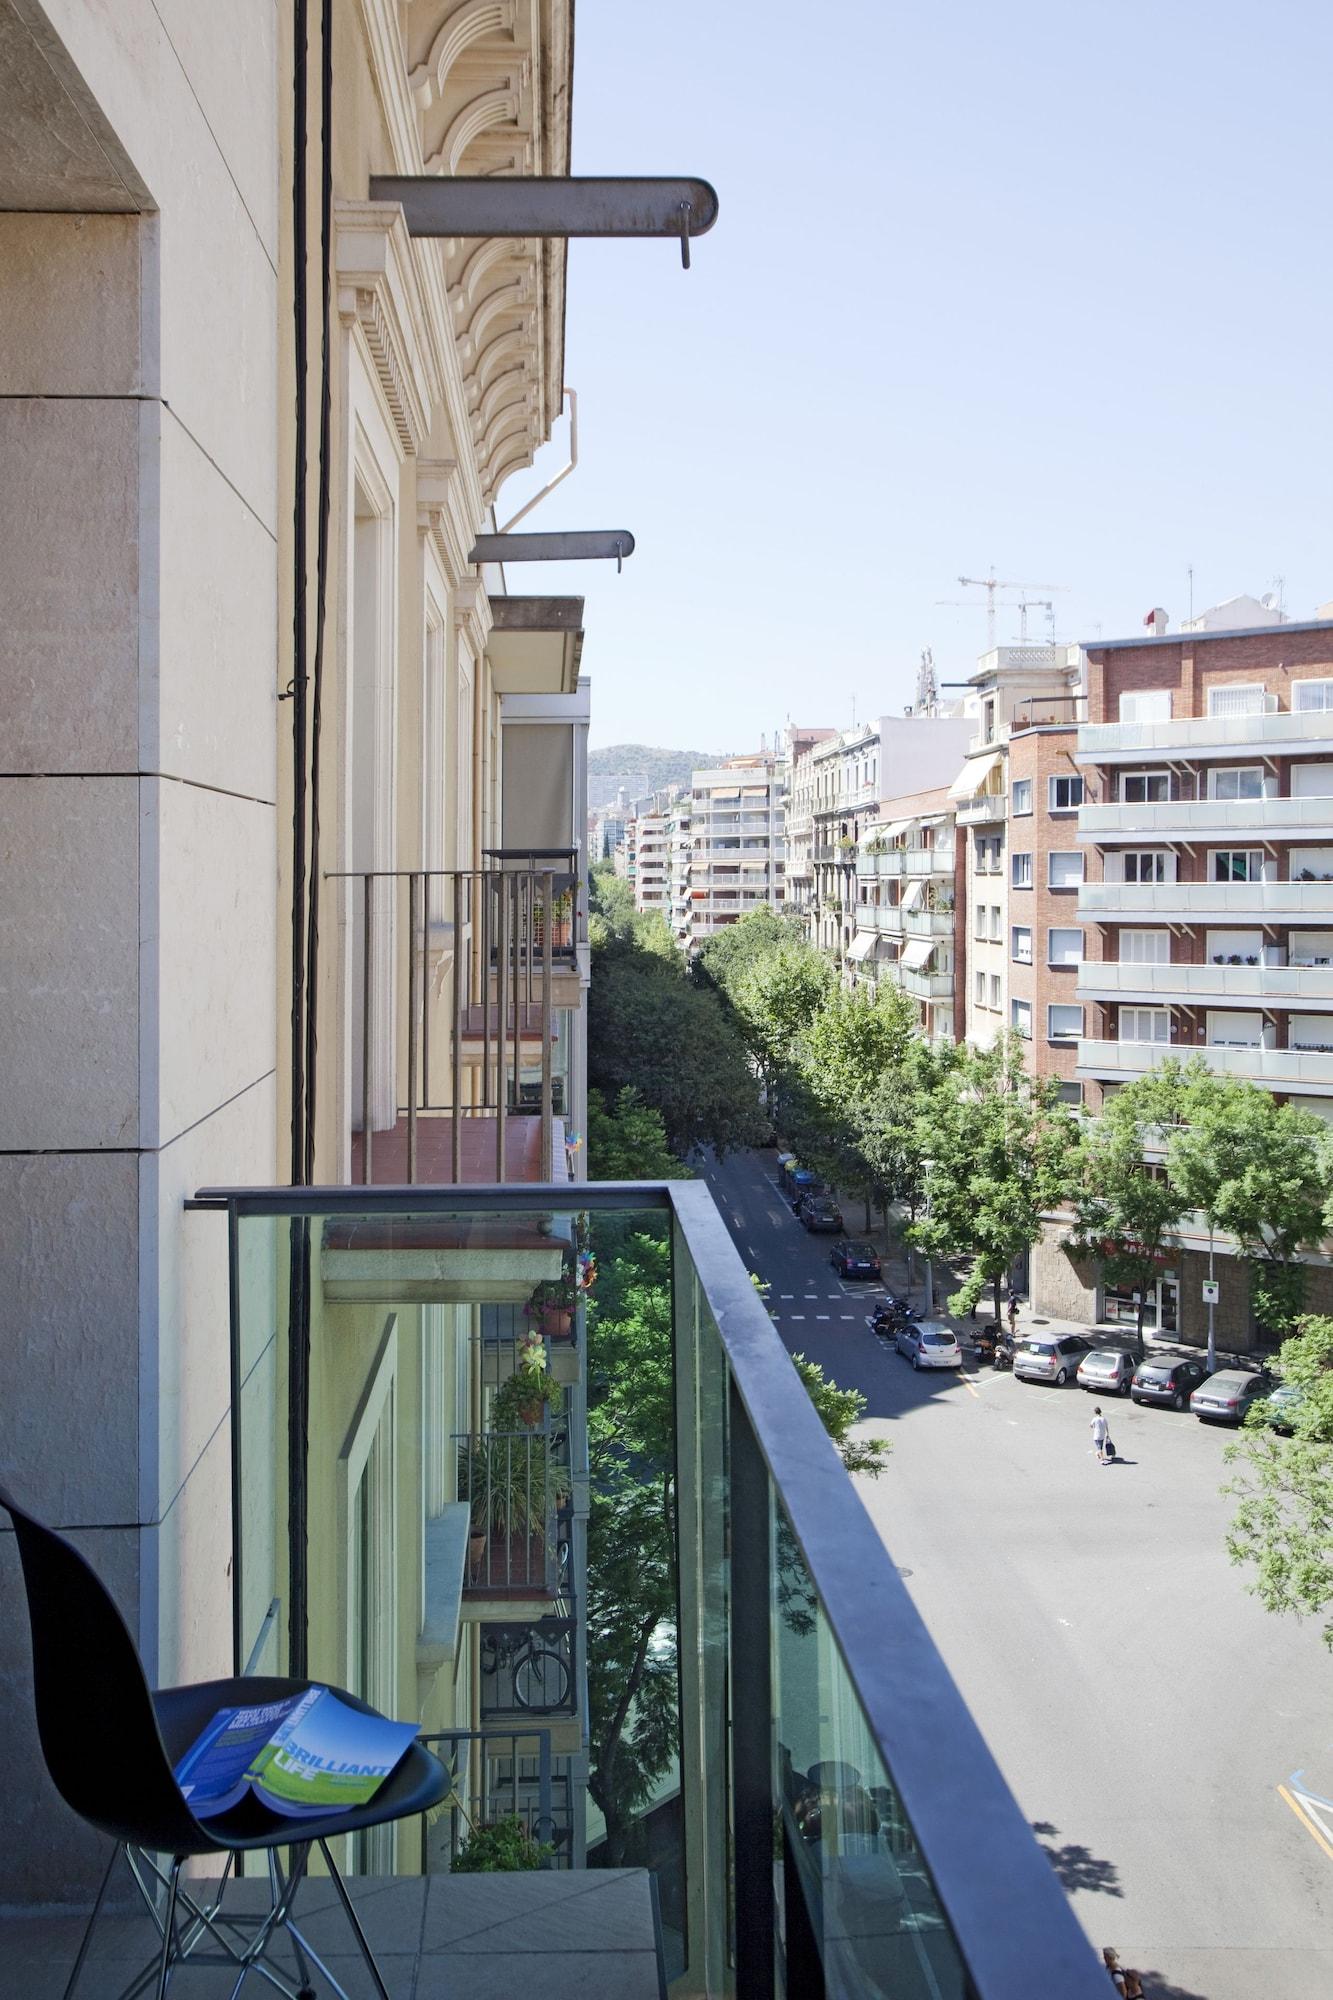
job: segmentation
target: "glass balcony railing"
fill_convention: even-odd
[[[914,2000],[1102,2000],[1106,1980],[826,1434],[703,1184],[628,1185],[204,1190],[194,1205],[218,1211],[229,1242],[234,1646],[237,1668],[320,1677],[418,1725],[449,1763],[455,1787],[431,1822],[374,1831],[346,1857],[354,1873],[378,1876],[447,1870],[472,1827],[512,1811],[542,1843],[547,1867],[650,1869],[656,1885],[664,1972],[679,1994]],[[571,1268],[600,1269],[563,1396],[515,1424],[495,1414],[505,1342],[523,1320],[553,1375],[557,1343],[539,1330]]]

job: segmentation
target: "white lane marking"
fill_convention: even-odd
[[[779,1298],[786,1301],[790,1301],[794,1299],[795,1295],[787,1294],[780,1294]]]
[[[839,1315],[840,1320],[845,1322],[854,1320],[854,1315],[846,1314],[842,1315]]]
[[[803,1297],[808,1300],[815,1300],[820,1296],[817,1294],[804,1294]]]
[[[804,1315],[791,1315],[790,1317],[793,1322],[803,1322],[806,1316]]]
[[[831,1316],[826,1314],[818,1314],[814,1316],[818,1321],[828,1321]]]

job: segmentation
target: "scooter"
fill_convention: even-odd
[[[1000,1322],[992,1321],[986,1323],[972,1333],[970,1344],[980,1359],[985,1362],[995,1362],[998,1344],[1003,1336],[1003,1330]]]
[[[992,1357],[993,1366],[998,1371],[1012,1368],[1014,1363],[1015,1345],[1013,1334],[1007,1331],[1000,1331],[996,1340]]]
[[[867,1322],[877,1334],[894,1335],[904,1326],[920,1319],[919,1311],[904,1301],[896,1301],[878,1307]]]

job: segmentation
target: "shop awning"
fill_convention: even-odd
[[[872,842],[897,840],[913,822],[906,820],[899,820],[882,825],[875,823],[865,829],[860,838],[860,845],[866,845]]]
[[[969,760],[949,788],[949,798],[962,799],[976,796],[984,790],[988,779],[999,767],[1002,761],[1000,753],[993,752]]]
[[[936,947],[934,941],[929,939],[912,939],[907,942],[901,954],[899,962],[906,969],[920,971],[924,969],[933,955]]]
[[[877,933],[857,930],[846,955],[851,960],[860,962],[873,955],[878,939]]]
[[[946,816],[942,813],[923,817],[917,820],[914,825],[923,830],[933,828],[943,824]]]

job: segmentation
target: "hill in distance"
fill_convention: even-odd
[[[590,807],[596,808],[613,801],[622,786],[631,799],[673,785],[688,784],[692,770],[713,766],[724,753],[669,749],[637,744],[621,744],[590,750],[588,757],[588,799]]]

